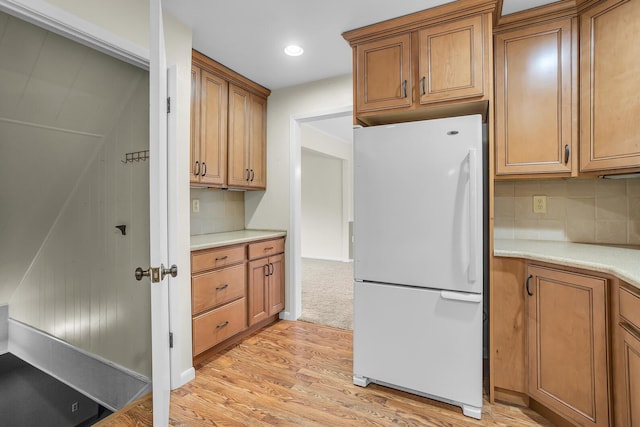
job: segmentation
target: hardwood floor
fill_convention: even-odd
[[[170,425],[175,426],[359,426],[363,425],[380,426],[400,425],[413,426],[552,426],[543,417],[528,409],[484,402],[482,421],[463,417],[460,408],[373,384],[363,388],[352,385],[352,332],[303,322],[279,321],[196,367],[196,379],[171,394]],[[102,421],[98,426],[151,426],[151,396],[147,395]]]

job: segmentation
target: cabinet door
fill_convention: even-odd
[[[269,316],[269,303],[268,278],[269,262],[268,258],[261,259],[249,262],[248,298],[248,322],[250,326],[263,320]]]
[[[525,394],[527,393],[526,382],[527,375],[525,363],[526,357],[525,298],[523,290],[526,266],[525,261],[521,259],[495,257],[493,264],[493,287],[491,291],[491,305],[492,313],[491,330],[493,346],[491,353],[493,360],[493,385],[498,388]]]
[[[580,165],[581,171],[604,171],[613,169],[640,168],[640,98],[637,94],[640,90],[640,44],[636,42],[640,29],[640,1],[606,0],[587,10],[580,18],[581,60],[580,69],[581,93],[580,110],[581,126],[580,147],[581,151]]]
[[[358,45],[356,49],[356,56],[357,112],[362,112],[409,107],[412,103],[411,60],[411,38],[409,33]]]
[[[255,189],[266,189],[266,118],[267,100],[251,93],[250,118],[249,168],[250,170],[250,186]]]
[[[471,97],[481,97],[484,93],[484,40],[483,17],[479,15],[474,17],[462,19],[448,24],[434,26],[419,31],[419,72],[420,100],[421,104]]]
[[[228,85],[226,81],[219,77],[202,69],[201,73],[200,110],[200,182],[204,184],[222,186],[226,185],[227,145],[227,98]]]
[[[553,173],[571,176],[577,174],[577,168],[572,168],[574,154],[577,146],[577,116],[574,110],[577,100],[577,74],[574,70],[577,39],[572,36],[572,23],[571,18],[495,35],[496,125],[496,175]]]
[[[231,187],[246,187],[249,181],[250,175],[248,164],[248,156],[250,132],[249,128],[250,100],[250,93],[243,89],[232,84],[229,84],[228,131],[228,185]]]
[[[529,284],[528,289],[532,295],[527,296],[527,310],[529,395],[547,407],[583,426],[609,426],[607,350],[606,283],[605,279],[536,266],[528,266]]]
[[[201,71],[199,67],[192,65],[191,70],[191,118],[190,123],[191,127],[190,132],[190,182],[194,184],[199,183],[200,173],[200,92]]]
[[[634,427],[640,425],[640,336],[629,332],[632,330],[619,325],[618,330],[621,343],[621,371],[615,380],[621,383],[618,390],[622,390],[622,395],[615,397],[622,400],[623,414],[616,414],[617,423],[622,426]]]
[[[269,258],[269,261],[271,269],[269,279],[269,314],[272,315],[277,313],[283,310],[285,305],[284,286],[284,254],[279,254]]]

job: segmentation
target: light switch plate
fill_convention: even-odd
[[[533,212],[536,213],[541,213],[543,214],[547,212],[547,197],[543,195],[539,195],[537,196],[533,196]]]

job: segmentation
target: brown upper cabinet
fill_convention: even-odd
[[[580,114],[581,120],[580,150],[580,171],[590,172],[609,173],[617,171],[640,171],[640,98],[638,94],[640,88],[640,45],[636,40],[640,32],[640,1],[605,0],[586,10],[580,15],[581,62],[580,66],[581,90]]]
[[[496,175],[511,178],[515,175],[526,176],[577,176],[577,95],[578,91],[577,54],[577,39],[575,18],[568,18],[508,29],[495,35],[495,130]]]
[[[464,0],[347,32],[342,35],[353,47],[355,121],[367,125],[417,120],[447,116],[479,113],[485,116],[492,86],[491,49],[492,22],[491,15],[496,3],[477,0]]]
[[[219,188],[266,189],[266,112],[269,90],[249,80],[198,52],[194,50],[192,54],[191,140],[191,152],[190,181],[192,186],[199,186]]]
[[[266,98],[253,94],[243,88],[230,84],[229,107],[229,162],[228,183],[230,187],[254,189],[266,189]]]

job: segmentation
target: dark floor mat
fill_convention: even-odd
[[[65,427],[88,426],[110,412],[79,392],[52,377],[9,353],[0,355],[0,425],[4,427]]]

